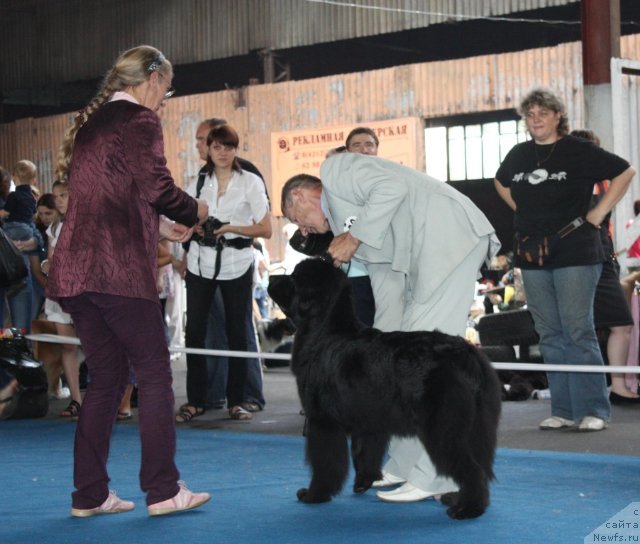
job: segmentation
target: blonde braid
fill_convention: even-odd
[[[59,149],[56,169],[55,174],[56,178],[61,180],[67,178],[69,167],[71,160],[74,143],[77,132],[87,121],[91,115],[97,111],[104,103],[108,102],[115,91],[122,88],[115,76],[113,68],[106,77],[99,92],[94,97],[87,106],[78,112],[69,128],[67,130],[63,141]]]
[[[171,64],[158,49],[151,46],[143,45],[128,50],[120,55],[113,66],[106,75],[98,92],[85,108],[78,112],[69,128],[59,149],[56,170],[56,179],[65,179],[68,175],[76,135],[79,130],[97,110],[101,108],[113,95],[117,91],[130,87],[134,87],[144,82],[152,71],[164,71],[171,70]]]

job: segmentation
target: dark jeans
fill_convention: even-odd
[[[12,297],[7,297],[7,301],[10,313],[12,327],[20,329],[24,329],[29,334],[31,330],[32,310],[32,294],[33,290],[31,270],[30,270],[28,258],[23,256],[29,274],[24,278],[25,286],[21,289]],[[0,289],[0,300],[2,300],[2,304],[0,304],[0,322],[4,328],[4,300],[6,293],[6,289]]]
[[[84,352],[91,377],[80,413],[76,431],[74,457],[74,483],[77,490],[72,495],[73,507],[83,509],[94,508],[103,503],[108,495],[107,459],[111,434],[121,399],[129,379],[130,363],[137,377],[139,426],[142,447],[140,477],[141,489],[147,493],[147,505],[160,502],[177,495],[179,474],[174,462],[176,443],[174,420],[174,398],[169,353],[163,329],[160,305],[149,300],[96,293],[84,293],[77,296],[61,299],[60,304],[71,315]]]
[[[204,278],[187,272],[186,278],[187,300],[187,319],[185,339],[187,348],[204,348],[209,314],[216,290],[219,286],[221,292],[226,320],[225,327],[229,349],[236,351],[247,351],[246,314],[252,303],[252,289],[253,265],[241,277],[231,280],[216,280]],[[187,354],[187,396],[189,405],[205,409],[207,393],[207,368],[206,355]],[[244,391],[247,378],[247,358],[234,358],[229,365],[227,384],[227,399],[230,407],[241,404],[244,399]]]
[[[353,296],[356,315],[359,320],[368,327],[372,327],[375,315],[375,302],[369,276],[362,276],[358,277],[352,277],[348,278],[351,288]]]
[[[208,377],[207,392],[207,408],[216,408],[223,407],[225,403],[229,358],[221,356],[207,356]],[[225,318],[222,297],[219,291],[217,291],[210,309],[205,345],[208,349],[229,350],[225,329]],[[264,409],[265,403],[263,392],[263,384],[261,363],[258,358],[247,359],[247,378],[243,400],[255,403]],[[258,351],[256,336],[253,320],[253,308],[249,306],[246,318],[247,336],[247,351]]]

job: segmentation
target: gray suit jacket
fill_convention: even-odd
[[[447,184],[410,168],[381,158],[352,153],[342,153],[328,158],[321,167],[323,207],[333,232],[337,235],[348,230],[362,242],[354,258],[365,263],[390,263],[392,270],[407,274],[415,300],[425,302],[456,267],[462,263],[471,250],[475,248],[483,237],[490,237],[488,260],[494,255],[500,246],[493,227],[481,211],[465,196]]]

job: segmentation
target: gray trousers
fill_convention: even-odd
[[[475,285],[479,268],[487,257],[490,240],[486,236],[429,299],[422,304],[414,300],[404,274],[392,271],[389,264],[367,264],[376,303],[376,314],[374,326],[384,331],[398,330],[398,322],[402,331],[437,330],[448,334],[464,336],[469,311],[475,296]],[[438,475],[422,443],[416,438],[397,438],[393,437],[389,447],[389,460],[383,468],[384,472],[406,479],[412,485],[422,490],[439,494],[458,490],[457,486],[453,480]]]

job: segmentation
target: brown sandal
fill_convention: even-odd
[[[185,423],[190,422],[194,418],[198,417],[204,414],[205,412],[204,408],[200,408],[187,404],[185,404],[180,407],[179,411],[176,415],[175,419],[176,423]],[[196,410],[193,413],[190,409]]]
[[[61,417],[78,418],[81,406],[76,400],[72,400],[66,408],[60,414]]]
[[[239,405],[237,405],[229,409],[229,415],[231,419],[244,421],[252,419],[252,414]]]

